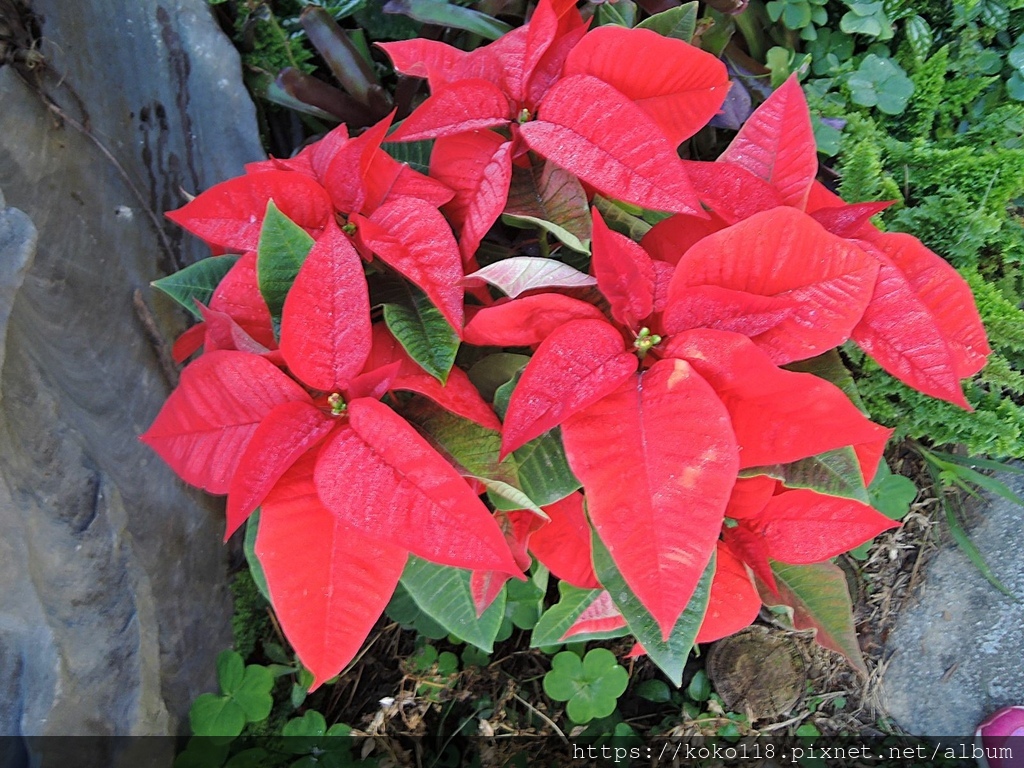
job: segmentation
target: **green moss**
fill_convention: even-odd
[[[249,571],[245,569],[237,574],[231,584],[234,603],[234,613],[232,619],[232,629],[234,640],[234,648],[245,660],[251,658],[262,639],[271,635],[273,630],[267,611],[268,605],[256,586]]]
[[[941,106],[946,77],[949,66],[949,48],[946,44],[925,61],[920,64],[910,77],[915,84],[914,93],[907,113],[909,133],[913,136],[924,136],[931,135],[937,115]]]

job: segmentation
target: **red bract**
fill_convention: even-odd
[[[959,381],[980,371],[990,351],[969,287],[950,265],[910,235],[881,233],[867,220],[886,205],[871,203],[848,206],[814,179],[818,161],[804,95],[793,77],[758,108],[717,163],[691,164],[688,169],[703,200],[722,220],[718,225],[678,215],[657,225],[644,240],[644,247],[666,259],[666,252],[688,259],[692,250],[707,247],[706,242],[718,242],[711,231],[740,220],[782,222],[794,219],[795,210],[785,214],[775,206],[781,203],[806,212],[837,239],[845,239],[852,250],[877,263],[877,277],[871,278],[865,302],[864,275],[854,290],[849,275],[846,286],[821,285],[836,299],[836,308],[855,321],[845,332],[887,371],[917,390],[968,408]],[[729,302],[730,296],[698,294],[684,321],[698,324],[712,318],[717,326],[744,333],[764,345],[779,363],[799,358],[786,348],[794,343],[802,345],[809,339],[768,329],[767,333],[782,338],[782,347],[764,336],[766,326],[781,329],[794,324],[826,334],[835,324],[801,317],[799,309],[784,319],[785,305],[778,301],[750,305],[753,315],[738,324],[734,320],[738,310]],[[755,194],[722,194],[722,178],[733,180]],[[762,188],[766,181],[779,197],[776,203]],[[824,336],[819,344],[834,346],[836,342]],[[785,238],[784,227],[778,226],[779,236]]]
[[[336,213],[348,218],[347,232],[354,232],[354,243],[368,259],[372,253],[421,288],[459,333],[462,325],[462,263],[452,230],[436,208],[452,199],[453,192],[441,183],[413,171],[379,149],[390,123],[391,116],[353,140],[342,125],[292,159],[249,164],[246,175],[214,186],[168,217],[216,247],[239,251],[255,251],[268,204],[272,200],[281,212],[319,241],[326,233],[336,251],[340,246],[334,220]],[[338,274],[335,291],[347,291],[354,283]],[[354,316],[358,302],[345,311]],[[347,301],[340,294],[335,297],[342,304]]]
[[[420,40],[382,44],[400,73],[428,78],[433,93],[392,135],[396,141],[438,138],[431,164],[431,172],[458,191],[450,212],[462,233],[463,254],[467,259],[506,205],[512,160],[530,149],[560,165],[603,194],[659,210],[703,215],[674,147],[702,127],[723,103],[728,84],[725,68],[717,59],[687,44],[646,30],[608,26],[586,33],[578,12],[571,3],[541,0],[529,24],[469,54],[438,43]]]
[[[771,298],[785,303],[785,311],[759,330],[766,334],[798,312],[804,323],[782,328],[776,337],[793,351],[788,360],[823,352],[821,337],[804,328],[818,315],[833,345],[846,339],[859,318],[855,299],[853,312],[837,305],[833,291],[818,286],[823,280],[857,287],[862,312],[877,266],[862,252],[829,234],[803,213],[780,209],[782,236],[772,237],[769,225],[756,217],[701,241],[676,266],[663,307],[657,306],[656,275],[664,270],[640,246],[607,228],[595,209],[593,269],[614,320],[571,319],[544,339],[523,373],[508,405],[502,449],[505,454],[561,423],[568,462],[586,490],[590,519],[627,583],[667,636],[690,598],[716,545],[739,468],[785,463],[844,446],[875,441],[888,433],[863,417],[838,388],[812,375],[784,371],[747,336],[679,320],[693,311],[693,286],[719,289],[704,306],[737,308],[730,321],[749,330],[753,321],[744,307]],[[540,308],[544,294],[531,299]],[[506,314],[522,299],[507,303]]]

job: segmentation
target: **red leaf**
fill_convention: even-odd
[[[243,454],[228,491],[225,542],[259,505],[286,471],[304,454],[320,442],[334,427],[336,420],[308,402],[294,401],[281,404],[272,409],[256,429]]]
[[[766,475],[755,475],[750,477],[739,478],[732,491],[726,511],[725,516],[737,520],[743,520],[759,515],[768,501],[774,494],[777,484],[775,479]]]
[[[638,330],[640,322],[650,316],[654,309],[655,268],[651,258],[641,246],[628,238],[608,228],[596,207],[592,209],[593,221],[593,238],[591,267],[601,291],[608,300],[613,318],[624,326]]]
[[[396,163],[390,165],[373,162],[380,152],[379,148],[391,124],[392,113],[358,137],[326,150],[324,160],[329,158],[320,174],[322,183],[330,195],[335,209],[347,213],[365,211],[369,192],[371,167],[376,165],[376,186],[385,190],[390,188],[398,174],[400,166]],[[378,192],[377,198],[384,197]]]
[[[206,331],[203,323],[199,323],[191,327],[182,333],[175,341],[172,347],[172,357],[175,362],[179,364],[184,362],[203,346]]]
[[[564,64],[571,51],[585,35],[587,28],[574,4],[566,1],[562,3],[564,9],[555,9],[556,15],[561,14],[554,42],[547,46],[539,58],[534,55],[536,49],[531,47],[532,40],[528,40],[526,53],[524,54],[523,99],[527,104],[535,105],[541,101],[548,90],[562,75]],[[531,39],[535,22],[543,5],[538,3],[538,8],[531,20]]]
[[[227,273],[215,290],[209,304],[211,310],[226,313],[256,341],[269,349],[277,348],[270,312],[259,288],[256,270],[257,256],[256,252],[252,251],[243,255]]]
[[[844,446],[877,440],[887,430],[867,420],[838,387],[812,374],[788,371],[778,368],[763,351],[742,335],[708,330],[695,330],[673,337],[664,353],[687,360],[714,389],[729,412],[739,445],[741,468],[791,462]]]
[[[373,348],[367,366],[377,367],[398,361],[399,367],[398,372],[390,382],[388,389],[410,391],[423,395],[449,411],[495,431],[501,431],[501,424],[491,407],[482,397],[465,372],[454,366],[444,386],[438,380],[424,371],[394,338],[383,322],[373,327]]]
[[[259,424],[275,406],[291,401],[310,401],[306,392],[271,363],[260,357],[236,351],[217,351],[203,355],[183,370],[179,386],[170,396],[150,428],[140,439],[155,450],[184,481],[217,494],[227,493],[238,464],[248,443]]]
[[[501,424],[491,407],[484,400],[465,372],[458,368],[453,367],[445,385],[441,385],[434,377],[419,370],[405,372],[407,367],[403,366],[402,373],[392,382],[392,389],[415,392],[429,398],[447,410],[493,431],[500,431]]]
[[[710,386],[684,361],[662,360],[643,373],[632,377],[613,393],[566,420],[561,430],[570,467],[584,485],[591,522],[628,585],[656,620],[666,640],[691,597],[714,550],[738,468],[738,451],[726,410]]]
[[[899,233],[880,233],[870,237],[870,242],[885,254],[894,266],[899,269],[916,298],[931,312],[937,329],[947,343],[956,377],[963,378],[973,375],[982,369],[991,350],[969,286],[953,267],[911,235]]]
[[[166,214],[168,218],[213,245],[242,252],[256,249],[268,201],[272,199],[283,214],[300,226],[312,231],[319,231],[334,214],[328,193],[312,178],[288,171],[271,170],[234,178],[211,187],[181,208]]]
[[[279,353],[272,353],[263,345],[256,341],[227,314],[209,309],[196,301],[197,307],[203,318],[202,326],[205,331],[203,341],[204,351],[208,352],[218,350],[235,350],[263,356],[273,355],[280,358]]]
[[[606,322],[594,320],[577,320],[558,328],[541,344],[525,369],[510,399],[502,436],[501,458],[563,422],[568,417],[594,403],[615,390],[637,370],[638,358],[624,349],[624,342],[618,331]]]
[[[741,167],[727,162],[706,162],[684,161],[683,165],[700,200],[724,221],[731,224],[741,221],[757,213],[770,210],[783,204],[781,196],[774,186]]]
[[[878,512],[868,505],[852,499],[824,495],[808,489],[786,490],[770,499],[760,516],[752,522],[764,537],[770,558],[788,564],[807,564],[821,562],[856,547],[884,531],[897,527],[899,523]]]
[[[708,643],[730,635],[750,625],[758,615],[761,605],[761,599],[754,584],[743,563],[725,546],[720,541],[717,548],[716,570],[711,584],[708,607],[695,640],[696,643]]]
[[[868,225],[872,217],[892,205],[894,201],[861,203],[827,208],[819,208],[810,215],[828,231],[841,237],[850,238],[857,236],[862,229],[868,230],[863,234],[869,236],[874,227]]]
[[[791,208],[783,207],[760,213],[700,241],[688,250],[680,261],[669,289],[669,304],[665,316],[674,312],[673,304],[687,301],[693,294],[691,289],[709,285],[764,297],[775,297],[791,303],[791,315],[765,332],[757,323],[746,333],[779,364],[812,357],[845,342],[862,315],[874,288],[877,270],[874,260],[861,249],[827,232],[808,216]],[[670,332],[684,330],[677,325],[665,328]]]
[[[399,164],[383,151],[379,151],[376,163],[383,163],[390,162],[399,166],[399,172],[393,184],[384,197],[377,202],[374,196],[375,192],[371,189],[368,201],[374,208],[396,197],[402,196],[419,198],[434,207],[440,207],[452,200],[454,193],[450,188],[441,182],[424,175],[403,164]]]
[[[583,508],[584,495],[578,492],[543,508],[551,520],[534,533],[530,540],[530,550],[552,574],[574,586],[583,589],[595,589],[601,587],[593,570],[591,549],[592,545],[591,532]]]
[[[690,247],[706,236],[724,229],[728,224],[713,212],[708,219],[684,214],[676,214],[654,225],[640,241],[640,244],[653,259],[675,265]]]
[[[735,556],[744,562],[769,590],[778,598],[779,592],[769,560],[767,543],[760,533],[748,525],[742,523],[734,527],[725,527],[722,534],[724,542]]]
[[[463,292],[461,281],[464,275],[459,250],[448,224],[440,212],[429,204],[416,198],[402,197],[391,200],[376,210],[370,218],[355,217],[361,241],[386,263],[420,287],[456,331],[461,333],[463,322]]]
[[[667,289],[666,304],[663,320],[664,328],[671,333],[691,329],[710,329],[722,331],[740,333],[753,338],[770,331],[792,317],[796,309],[795,303],[782,296],[765,296],[709,285],[690,287],[678,295],[675,302],[669,302],[671,283]]]
[[[511,143],[492,131],[474,131],[437,139],[431,154],[430,170],[432,175],[456,192],[445,211],[460,234],[460,249],[465,263],[475,254],[481,240],[500,215],[507,200],[512,173]]]
[[[608,591],[602,591],[597,597],[580,615],[572,625],[565,632],[559,641],[564,642],[577,635],[593,633],[613,631],[627,626],[627,622],[615,605]]]
[[[313,480],[315,450],[295,464],[264,500],[255,550],[265,574],[276,617],[303,664],[314,674],[311,691],[339,673],[354,658],[394,592],[408,557],[404,549],[360,532],[330,512],[319,502]]]
[[[512,116],[509,100],[496,85],[483,79],[476,78],[457,81],[439,88],[410,115],[401,124],[389,138],[393,141],[412,141],[456,135],[460,133],[507,125]]]
[[[664,261],[652,259],[652,263],[654,268],[654,296],[653,309],[655,313],[660,315],[666,309],[668,302],[668,290],[674,271],[674,265]],[[653,323],[658,324],[658,320],[656,318]]]
[[[497,570],[519,575],[519,571],[495,520],[461,476],[403,419],[378,401],[362,398],[348,404],[348,423],[341,425],[321,450],[314,476],[321,500],[333,513],[366,534],[403,547],[432,562],[476,570]]]
[[[397,71],[405,75],[427,79],[432,90],[437,90],[452,80],[452,74],[467,56],[466,52],[441,42],[419,38],[413,40],[375,44],[387,53]]]
[[[592,319],[603,320],[604,316],[598,308],[583,301],[559,294],[552,293],[529,296],[483,308],[471,315],[464,330],[463,338],[467,343],[479,346],[532,346],[540,343],[557,329],[574,320]]]
[[[631,29],[610,25],[591,31],[573,48],[566,61],[562,76],[591,75],[612,86],[633,101],[649,115],[673,147],[700,130],[719,110],[730,87],[725,65],[714,56],[684,42],[646,29]]]
[[[859,324],[853,329],[853,339],[885,370],[908,385],[926,394],[946,400],[967,409],[971,408],[962,394],[959,379],[973,369],[977,361],[983,362],[989,349],[969,290],[952,268],[945,264],[933,273],[934,281],[922,280],[916,286],[893,257],[901,258],[906,265],[907,251],[900,252],[901,241],[887,242],[888,252],[867,241],[858,241],[861,247],[877,259],[880,265],[879,275],[872,298]],[[954,351],[955,337],[947,337],[947,330],[961,323],[963,330],[959,336],[960,351]],[[942,298],[956,303],[934,306],[931,302]],[[938,262],[939,257],[928,252]]]
[[[527,550],[527,546],[531,535],[543,522],[537,515],[529,511],[496,512],[496,518],[503,531],[507,543],[519,568],[524,571],[530,568],[532,560]],[[478,618],[484,613],[498,595],[510,576],[507,572],[489,571],[475,571],[471,574],[470,587]]]
[[[701,215],[701,208],[685,171],[673,148],[650,117],[617,90],[590,75],[575,75],[560,79],[545,96],[536,119],[522,125],[519,130],[529,147],[572,173],[605,195],[657,210]]]
[[[853,448],[860,467],[865,486],[870,485],[876,474],[880,463],[883,457],[884,450],[895,429],[879,429],[878,433],[874,439],[865,442],[854,444]]]
[[[370,350],[371,334],[368,291],[360,258],[344,233],[333,224],[321,239],[316,242],[299,271],[284,303],[281,328],[281,351],[291,371],[310,387],[324,391],[339,391],[347,387],[351,379],[361,371]]]
[[[353,378],[345,392],[346,399],[351,400],[364,397],[379,400],[390,390],[402,367],[402,361],[395,361],[362,373]]]
[[[817,152],[808,107],[796,75],[793,75],[756,109],[719,159],[739,165],[774,185],[780,193],[785,204],[803,209],[818,169]]]

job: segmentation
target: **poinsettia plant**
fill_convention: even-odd
[[[946,262],[908,235],[881,232],[870,220],[885,204],[846,204],[815,179],[818,165],[808,109],[795,78],[762,103],[716,162],[682,160],[676,147],[714,117],[729,87],[722,62],[686,42],[648,29],[590,28],[570,0],[540,0],[529,23],[472,52],[421,39],[382,45],[399,72],[427,79],[431,95],[389,135],[393,114],[355,138],[341,125],[291,158],[254,163],[239,177],[207,189],[169,217],[208,242],[217,254],[156,283],[201,320],[175,342],[182,380],[143,438],[186,482],[227,497],[226,538],[244,525],[257,527],[254,555],[281,627],[319,686],[351,662],[400,583],[419,607],[454,634],[489,651],[504,610],[509,581],[542,569],[560,579],[559,599],[538,621],[531,640],[537,646],[627,634],[678,684],[692,644],[721,638],[751,624],[762,604],[788,606],[795,626],[816,628],[818,640],[862,668],[843,574],[829,560],[896,524],[869,505],[868,490],[891,432],[862,414],[836,348],[854,342],[891,374],[923,392],[968,407],[959,382],[979,371],[990,351],[968,287]],[[428,176],[394,159],[395,142],[433,140]]]

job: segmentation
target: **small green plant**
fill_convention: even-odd
[[[873,107],[886,114],[893,115],[901,114],[905,110],[914,90],[914,84],[899,65],[890,58],[870,53],[862,61],[857,70],[848,76],[846,83],[852,101],[860,106]]]
[[[194,735],[200,736],[233,738],[239,736],[246,724],[266,719],[273,705],[271,693],[274,683],[274,675],[268,668],[258,665],[245,665],[241,655],[231,650],[225,650],[218,655],[216,666],[221,694],[201,694],[190,709],[190,721]]]
[[[544,676],[543,685],[545,693],[554,700],[567,702],[566,713],[572,721],[583,724],[595,719],[609,716],[615,710],[618,698],[624,693],[628,684],[628,673],[617,662],[613,653],[606,649],[598,648],[589,651],[582,660],[574,653],[567,651],[560,652],[553,657],[550,671]]]

